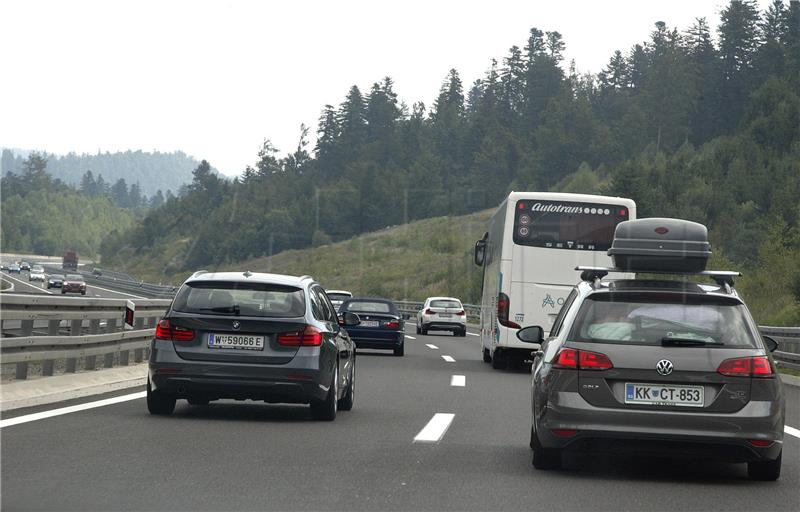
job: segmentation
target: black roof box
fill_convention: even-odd
[[[622,222],[617,225],[612,246],[607,252],[613,259],[614,266],[625,271],[638,272],[700,272],[705,270],[707,261],[711,253],[707,233],[707,229],[704,225],[686,220],[666,218],[647,218]]]

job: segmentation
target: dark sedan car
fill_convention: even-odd
[[[47,289],[54,288],[60,288],[62,287],[65,276],[61,274],[53,274],[48,277],[47,282]]]
[[[201,271],[189,278],[181,287],[163,319],[158,323],[150,357],[147,387],[147,405],[151,414],[171,414],[178,399],[187,399],[191,405],[205,405],[216,399],[258,400],[273,403],[310,403],[312,417],[321,420],[334,420],[338,410],[349,410],[353,407],[355,384],[355,347],[340,323],[348,327],[358,325],[358,316],[351,314],[337,316],[322,287],[311,278],[247,272],[212,273]]]
[[[378,298],[352,298],[343,302],[338,311],[343,312],[349,312],[357,314],[360,319],[360,324],[355,327],[349,327],[346,329],[359,348],[382,349],[393,350],[395,356],[403,356],[405,335],[404,328],[404,321],[395,304],[390,300]]]
[[[82,295],[86,295],[86,284],[82,276],[77,274],[67,274],[62,282],[61,291],[62,294],[65,294],[69,292],[75,293],[79,293]]]

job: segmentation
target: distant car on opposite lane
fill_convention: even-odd
[[[343,302],[348,299],[352,297],[352,293],[348,291],[342,290],[326,290],[326,293],[331,302],[336,309],[338,311]]]
[[[417,334],[427,335],[428,331],[436,330],[443,331],[451,331],[455,336],[466,337],[466,314],[463,305],[459,299],[450,297],[429,297],[425,302],[421,310],[417,313],[416,328]]]
[[[9,265],[8,270],[9,273],[15,273],[20,274],[21,272],[21,266],[15,263],[13,263]]]
[[[404,321],[401,314],[394,303],[390,300],[381,298],[364,298],[360,297],[345,300],[339,309],[340,315],[347,312],[357,314],[360,319],[360,324],[346,329],[358,348],[381,349],[393,350],[394,356],[403,356],[405,335],[404,328]]]
[[[27,262],[24,262],[24,261],[19,264],[21,270],[28,271],[32,270],[31,269],[31,265]]]
[[[45,282],[46,276],[45,278],[44,268],[39,265],[34,265],[31,269],[29,275],[29,282],[36,281]]]
[[[79,293],[82,295],[86,295],[86,284],[82,276],[77,274],[67,274],[64,279],[62,283],[61,289],[61,293],[65,294],[69,292]]]
[[[51,274],[47,280],[47,289],[54,288],[61,288],[65,277],[63,274]]]

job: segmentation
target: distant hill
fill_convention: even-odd
[[[106,183],[111,184],[122,178],[130,185],[138,182],[143,193],[149,197],[161,190],[163,194],[169,189],[175,194],[182,185],[190,183],[192,179],[192,171],[199,165],[199,161],[180,151],[170,153],[154,152],[144,152],[139,150],[113,153],[83,154],[70,153],[66,155],[47,154],[47,173],[71,185],[79,186],[83,175],[90,170],[96,178],[100,174]],[[0,175],[4,176],[11,172],[19,174],[22,168],[22,162],[30,151],[15,149],[3,149],[0,161]]]

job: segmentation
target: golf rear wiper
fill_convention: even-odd
[[[198,310],[203,311],[209,311],[221,313],[232,313],[238,316],[240,313],[240,309],[238,304],[233,304],[232,306],[228,306],[205,308],[198,308]]]
[[[722,345],[722,342],[703,340],[701,339],[689,338],[669,337],[665,337],[661,339],[661,344],[664,346],[668,346],[672,345],[679,346],[695,346],[718,345]]]

